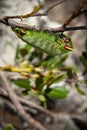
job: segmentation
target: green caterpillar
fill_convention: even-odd
[[[66,35],[62,33],[57,33],[44,31],[30,30],[19,28],[14,27],[14,28],[11,29],[17,34],[17,36],[25,42],[32,46],[40,49],[50,54],[54,55],[58,55],[63,54],[65,53],[73,50],[73,47],[71,39]]]

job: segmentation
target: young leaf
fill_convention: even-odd
[[[47,105],[45,96],[41,95],[38,96],[38,97],[45,109],[46,108],[47,110]]]
[[[20,45],[18,44],[16,48],[15,61],[18,60],[20,60],[22,58],[20,52]]]
[[[75,87],[78,93],[82,95],[85,95],[85,92],[80,88],[79,84],[76,84]]]
[[[21,55],[23,57],[27,55],[28,55],[28,54],[32,47],[26,44],[24,47],[20,48],[19,52]]]
[[[10,124],[8,124],[5,128],[4,130],[14,130],[13,126]]]
[[[54,79],[53,83],[56,82],[57,82],[57,83],[62,81],[66,79],[67,78],[67,74],[65,73],[59,75],[55,78]]]
[[[86,37],[85,46],[86,52],[87,54],[87,39]]]
[[[36,88],[37,90],[41,90],[42,89],[41,84],[43,84],[43,80],[42,77],[38,77],[38,79],[37,77],[35,82],[36,84]]]
[[[47,94],[46,94],[49,98],[58,99],[66,98],[68,96],[68,92],[70,92],[64,87],[60,87],[56,86],[58,87],[51,88]]]
[[[19,79],[11,81],[13,82],[13,83],[21,88],[24,88],[30,90],[31,88],[30,83],[28,79]]]
[[[84,84],[87,84],[87,78],[85,81],[84,79]]]
[[[38,97],[41,102],[45,102],[46,100],[46,99],[43,95],[39,95]]]

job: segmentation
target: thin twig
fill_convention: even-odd
[[[43,5],[41,4],[37,6],[34,7],[33,11],[24,15],[20,15],[10,16],[5,16],[4,18],[7,22],[8,20],[9,19],[15,19],[15,18],[23,20],[21,19],[24,18],[25,18],[39,16],[47,16],[50,11],[55,7],[66,1],[67,0],[63,0],[51,6],[43,13],[37,13]]]
[[[87,10],[81,10],[76,17],[84,13],[84,14],[87,13]]]
[[[61,4],[67,0],[63,0],[61,1],[57,3],[56,3],[48,8],[42,13],[37,13],[29,17],[41,16],[47,16],[52,9],[57,6]]]
[[[40,5],[34,7],[33,11],[24,15],[20,15],[10,16],[6,16],[3,18],[7,21],[9,20],[7,19],[12,19],[17,18],[22,20],[22,18],[27,18],[32,16],[38,12],[39,10],[43,5],[40,4]]]
[[[61,4],[67,0],[63,0],[61,1],[57,3],[56,3],[48,8],[45,12],[45,14],[47,14],[55,7]]]
[[[0,72],[0,76],[3,83],[3,86],[6,91],[7,91],[9,96],[11,100],[15,106],[17,110],[19,115],[24,119],[25,119],[26,122],[30,125],[31,125],[36,128],[40,130],[46,130],[46,128],[45,128],[38,122],[33,119],[30,115],[25,112],[22,106],[19,101],[17,96],[14,92],[12,88],[11,89],[10,85],[9,81],[8,81],[6,76],[4,72]]]
[[[74,11],[72,15],[66,20],[62,26],[64,28],[76,17],[79,15],[80,15],[81,11],[83,8],[87,3],[87,1],[86,0],[82,0],[82,1],[79,5]]]

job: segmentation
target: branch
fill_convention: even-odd
[[[9,20],[7,19],[12,19],[17,18],[22,20],[23,18],[27,18],[35,15],[43,5],[41,4],[39,5],[34,7],[33,11],[27,14],[23,15],[10,16],[6,16],[3,18],[7,21]]]
[[[47,14],[56,6],[61,4],[67,0],[63,0],[59,2],[54,4],[54,5],[49,7],[45,12],[45,14]]]
[[[20,97],[18,97],[18,98],[21,103],[33,108],[34,108],[40,111],[49,116],[53,119],[55,119],[55,113],[50,112],[49,110],[45,109],[37,104],[34,103],[30,101],[28,101]]]
[[[86,0],[82,0],[82,1],[79,5],[74,11],[72,15],[66,20],[62,26],[64,28],[75,18],[81,14],[81,10],[84,8],[87,3],[87,1]]]
[[[1,15],[0,17],[0,22],[8,26],[12,27],[16,27],[25,29],[30,30],[35,30],[39,31],[39,30],[51,32],[63,32],[67,31],[80,30],[87,30],[87,25],[83,26],[73,27],[63,27],[63,26],[55,28],[44,28],[36,26],[32,26],[25,24],[19,23],[12,20],[10,20],[6,21]]]
[[[62,0],[62,1],[57,3],[54,5],[50,7],[43,13],[34,14],[43,6],[41,5],[40,5],[35,8],[34,9],[31,13],[25,15],[11,16],[4,16],[6,17],[0,16],[0,22],[8,26],[12,27],[16,27],[25,29],[30,30],[37,30],[37,31],[39,30],[51,32],[62,32],[76,30],[85,30],[87,29],[87,25],[83,26],[73,27],[66,27],[74,18],[83,13],[87,13],[87,10],[82,10],[83,8],[87,3],[87,1],[85,0],[83,0],[75,10],[71,16],[67,19],[61,27],[53,28],[44,28],[36,26],[32,26],[25,24],[19,23],[9,19],[14,18],[21,18],[19,19],[30,17],[39,16],[43,16],[47,15],[50,11],[51,10],[56,6],[64,2],[66,0]]]
[[[41,124],[33,119],[30,115],[25,112],[17,97],[16,95],[10,86],[9,80],[8,82],[6,75],[4,74],[6,73],[0,72],[0,77],[3,83],[3,87],[7,92],[10,98],[17,110],[19,115],[29,124],[30,124],[34,127],[35,127],[40,130],[46,130]]]
[[[5,16],[4,19],[8,21],[8,19],[14,19],[14,18],[17,18],[22,20],[23,18],[28,18],[28,17],[35,17],[35,16],[47,16],[49,12],[50,12],[54,7],[59,5],[67,0],[63,0],[49,7],[44,13],[37,13],[42,8],[43,5],[41,4],[37,6],[34,7],[33,11],[27,14],[24,15],[16,15],[16,16]],[[37,14],[36,13],[37,13]]]
[[[44,108],[41,106],[37,104],[32,102],[33,101],[25,100],[24,98],[17,96],[19,100],[23,106],[24,107],[25,106],[30,107],[36,109],[36,110],[41,112],[45,114],[45,115],[51,117],[49,118],[55,119],[56,115],[55,117],[56,114],[54,112],[50,111],[49,110]],[[7,101],[11,101],[9,97],[8,98],[8,94],[7,96],[3,88],[0,88],[0,96],[4,98],[5,100],[6,98],[6,104],[7,102]]]

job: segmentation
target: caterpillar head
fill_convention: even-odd
[[[57,37],[58,42],[57,40],[58,45],[61,45],[63,49],[65,49],[67,51],[72,51],[73,50],[73,46],[72,43],[71,38],[66,35],[62,33],[60,33],[57,35],[58,39]]]

